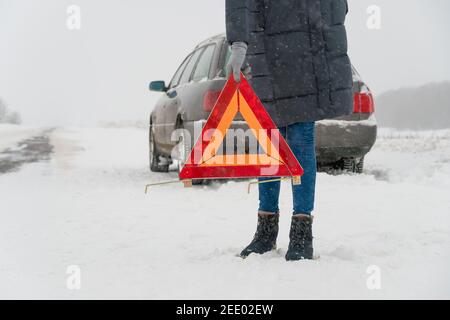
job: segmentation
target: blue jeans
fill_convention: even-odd
[[[297,123],[286,127],[280,128],[280,132],[285,139],[302,166],[305,172],[302,178],[302,184],[297,186],[292,185],[293,199],[293,211],[294,215],[299,214],[306,214],[310,215],[314,209],[316,177],[317,170],[315,146],[315,122]],[[259,195],[260,205],[259,210],[264,212],[273,213],[279,213],[279,199],[281,182],[264,183],[259,185]],[[263,178],[259,181],[270,180],[274,178]]]

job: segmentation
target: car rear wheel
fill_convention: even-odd
[[[167,173],[169,170],[169,164],[161,164],[160,157],[160,155],[157,150],[156,144],[155,137],[152,124],[151,126],[150,124],[149,133],[149,154],[150,170],[153,172],[160,172]]]
[[[342,161],[342,168],[345,172],[352,173],[362,174],[364,171],[364,157],[357,161],[356,159],[350,158],[344,158]]]
[[[363,157],[356,166],[356,173],[361,174],[364,172],[364,166],[365,158]]]

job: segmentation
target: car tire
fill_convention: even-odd
[[[348,173],[352,173],[361,174],[364,172],[364,157],[357,162],[355,159],[351,158],[346,158],[342,159],[342,170]]]
[[[160,155],[157,150],[154,132],[153,131],[153,127],[154,126],[150,125],[149,130],[149,154],[150,170],[153,172],[161,173],[165,173],[169,172],[169,164],[161,164],[160,161]]]
[[[347,172],[348,173],[354,173],[355,171],[355,163],[354,159],[350,158],[345,158],[341,161],[343,161],[342,166],[343,171]]]
[[[365,158],[363,158],[365,157],[361,158],[357,165],[356,164],[355,172],[358,174],[363,174],[364,172],[364,168]]]

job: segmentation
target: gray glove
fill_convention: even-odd
[[[233,74],[235,81],[239,83],[241,81],[240,76],[241,71],[246,57],[247,49],[248,47],[246,43],[242,42],[234,42],[231,47],[231,54],[227,67],[227,72],[229,75]]]

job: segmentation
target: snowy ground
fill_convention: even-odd
[[[283,257],[287,247],[291,198],[289,186],[285,183],[282,201],[282,215],[278,251],[264,256],[255,256],[242,260],[235,256],[251,239],[255,230],[257,197],[256,188],[249,196],[246,192],[247,184],[234,182],[190,189],[177,185],[154,188],[148,196],[143,193],[145,183],[174,178],[175,174],[151,174],[147,169],[147,133],[140,129],[89,129],[71,128],[46,132],[35,129],[19,136],[23,140],[40,134],[47,134],[53,150],[50,160],[24,164],[14,170],[0,174],[0,298],[150,298],[154,299],[203,298],[299,299],[320,298],[450,298],[450,131],[422,133],[401,133],[382,131],[376,146],[367,159],[367,174],[334,176],[319,174],[315,227],[315,245],[319,260],[310,262],[286,263]],[[67,290],[67,268],[70,264],[81,267],[81,290]],[[16,147],[17,140],[11,130],[20,130],[0,126],[0,153],[8,147]],[[381,290],[369,290],[366,283],[368,278],[367,268],[374,265],[381,269]]]

